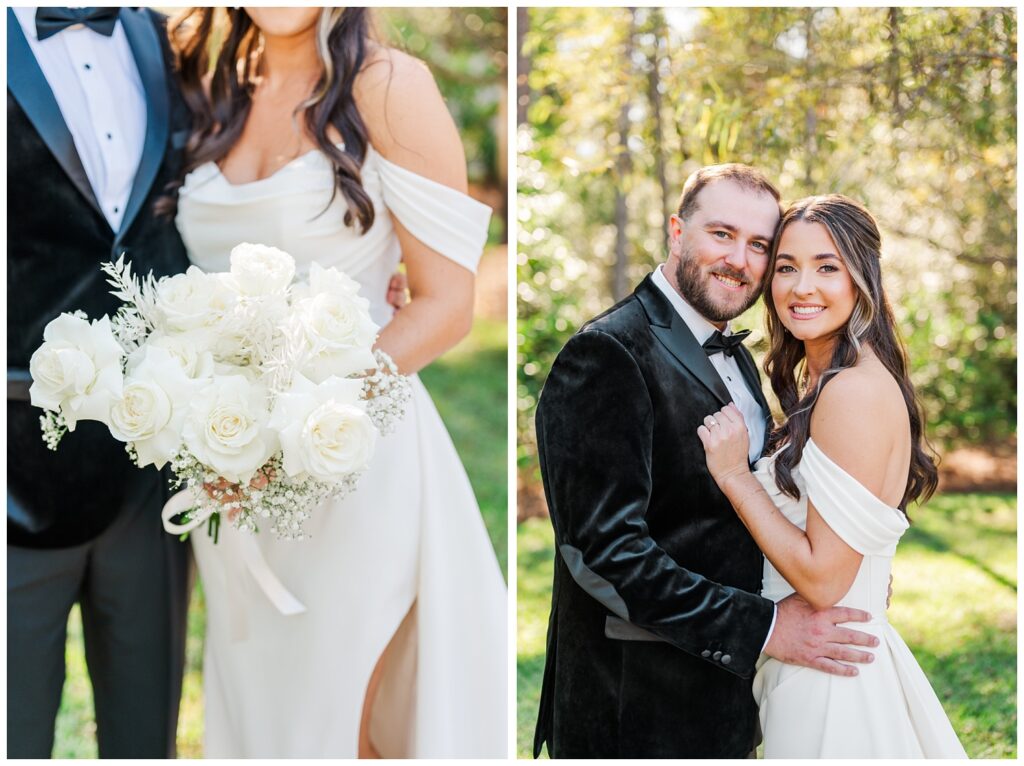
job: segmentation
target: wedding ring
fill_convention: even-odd
[[[711,423],[710,427],[720,426],[719,425],[719,423],[713,417],[709,416],[706,418],[711,421]]]

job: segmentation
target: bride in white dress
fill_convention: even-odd
[[[907,505],[928,498],[937,486],[936,464],[924,450],[922,419],[881,281],[879,231],[869,212],[841,195],[825,195],[794,202],[780,222],[767,272],[765,295],[771,347],[765,367],[788,420],[773,435],[774,454],[760,460],[752,474],[747,462],[747,431],[734,404],[708,417],[698,431],[706,450],[709,470],[766,556],[762,595],[777,602],[795,592],[818,610],[838,604],[867,611],[873,619],[856,627],[880,639],[872,661],[847,678],[761,656],[754,682],[766,758],[963,758],[967,757],[930,684],[905,643],[886,619],[886,601],[893,554],[908,525]]]
[[[290,542],[222,526],[218,545],[201,533],[191,535],[208,611],[204,667],[206,757],[506,757],[506,590],[468,479],[426,390],[415,377],[413,401],[397,431],[379,442],[373,462],[350,497],[316,509],[306,526],[307,541]],[[314,262],[339,268],[358,281],[381,330],[378,344],[406,374],[413,374],[463,337],[471,325],[474,271],[486,238],[490,209],[466,196],[466,164],[458,134],[430,74],[420,62],[371,42],[365,8],[234,9],[211,75],[206,55],[213,9],[199,9],[176,31],[182,89],[196,117],[177,205],[177,223],[193,263],[206,270],[227,270],[230,248],[246,240],[280,248],[294,256],[301,276]],[[401,260],[406,266],[411,302],[395,315],[385,300],[390,279]]]

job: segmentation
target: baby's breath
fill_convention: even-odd
[[[310,518],[312,510],[328,500],[341,499],[354,490],[359,477],[359,473],[350,473],[331,483],[321,482],[308,477],[289,477],[283,470],[280,454],[276,455],[261,468],[259,473],[272,478],[264,487],[233,485],[227,489],[212,489],[208,492],[204,487],[219,485],[221,478],[206,468],[183,446],[172,460],[170,465],[175,477],[171,488],[186,486],[194,490],[199,504],[185,512],[185,521],[221,513],[230,517],[235,528],[253,533],[259,532],[261,524],[281,539],[298,540],[308,539],[302,525]]]
[[[389,355],[380,349],[375,349],[374,354],[379,366],[373,373],[363,379],[363,398],[366,403],[367,413],[382,435],[386,435],[392,433],[403,416],[412,395],[412,388],[408,377],[399,374],[397,367]]]
[[[46,411],[40,418],[43,440],[48,448],[55,452],[61,440],[67,432],[67,426],[62,414],[57,411]]]

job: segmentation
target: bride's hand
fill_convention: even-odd
[[[388,285],[386,298],[387,302],[396,312],[400,310],[409,302],[408,295],[408,280],[404,272],[395,272],[392,276]]]
[[[239,483],[233,483],[221,477],[217,482],[203,484],[204,489],[209,497],[222,504],[231,504],[242,500]],[[266,488],[274,477],[274,470],[266,468],[258,471],[249,482],[249,488],[259,490]],[[237,506],[227,510],[228,521],[233,521],[242,510]]]
[[[703,424],[696,430],[704,447],[709,471],[720,487],[733,475],[745,475],[749,473],[748,455],[749,449],[749,436],[741,413],[735,404],[731,403],[724,408],[706,417]]]
[[[217,481],[205,483],[203,487],[207,495],[212,499],[224,505],[236,502],[242,498],[239,493],[240,489],[240,485],[222,478]],[[228,520],[232,522],[240,511],[236,506],[227,511]]]

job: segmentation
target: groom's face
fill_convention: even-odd
[[[670,253],[666,266],[666,274],[682,297],[708,320],[720,326],[742,313],[756,301],[760,294],[767,265],[772,237],[780,216],[778,203],[767,193],[747,188],[731,180],[719,180],[709,184],[697,196],[697,207],[686,221],[672,215],[670,226]]]

